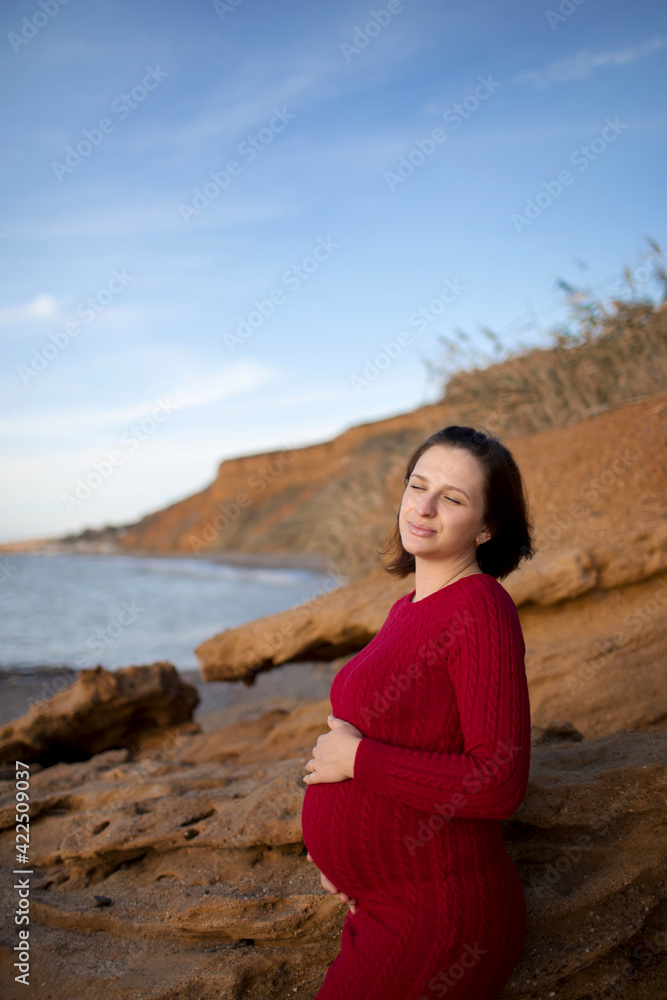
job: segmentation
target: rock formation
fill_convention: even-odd
[[[51,697],[35,702],[25,715],[0,728],[0,763],[14,763],[15,759],[47,765],[63,761],[81,760],[111,748],[132,746],[139,732],[145,729],[158,729],[189,720],[200,697],[193,686],[183,682],[173,664],[166,662],[157,662],[147,666],[130,666],[110,672],[101,666],[81,670],[73,684]]]
[[[534,722],[543,726],[555,716],[569,720],[588,736],[612,732],[620,727],[639,728],[667,717],[667,685],[663,668],[667,651],[667,523],[664,518],[665,477],[662,456],[667,396],[663,394],[588,418],[571,427],[553,428],[509,444],[526,477],[535,522],[538,552],[503,582],[519,608],[527,649],[527,669]],[[256,672],[296,659],[331,659],[363,648],[377,632],[394,601],[414,588],[414,576],[392,577],[379,566],[358,582],[318,596],[300,606],[226,630],[200,644],[196,651],[206,680],[251,679]]]
[[[447,423],[475,423],[497,432],[511,449],[525,477],[539,545],[536,556],[503,582],[518,606],[524,634],[533,727],[530,780],[523,804],[501,829],[526,891],[530,925],[524,953],[500,1000],[599,1000],[667,1000],[666,771],[667,748],[665,486],[662,458],[667,400],[663,380],[667,310],[630,309],[627,341],[618,347],[629,366],[617,366],[610,381],[594,345],[572,355],[527,359],[520,379],[512,361],[480,374],[482,393],[461,375],[448,399],[389,419],[352,428],[328,443],[223,461],[210,488],[115,532],[114,543],[131,551],[198,553],[307,553],[329,559],[339,578],[303,605],[206,638],[197,649],[203,679],[252,682],[257,673],[290,662],[334,660],[334,668],[372,640],[393,602],[414,587],[414,577],[392,578],[379,566],[377,553],[395,522],[407,459],[414,446]],[[208,731],[191,719],[198,693],[166,662],[116,671],[83,670],[76,683],[0,730],[1,760],[34,762],[30,777],[31,942],[35,995],[46,1000],[69,1000],[99,992],[108,1000],[283,1000],[287,995],[312,1000],[338,948],[345,906],[321,890],[317,871],[305,859],[300,826],[304,766],[332,708],[328,700],[306,704],[287,698]],[[16,786],[8,766],[0,771],[0,856],[8,873],[16,863]],[[8,1000],[25,996],[25,987],[14,982],[14,898],[10,890],[1,896],[0,963]],[[576,362],[578,375],[571,385],[560,377]]]
[[[361,649],[378,631],[392,603],[410,589],[405,580],[392,579],[380,568],[372,572],[360,584],[345,586],[319,594],[310,600],[288,610],[253,620],[239,627],[228,629],[199,645],[195,651],[205,680],[252,680],[252,673],[288,662],[319,659],[330,660]]]
[[[107,1000],[140,997],[269,1000],[293,995],[311,1000],[338,949],[345,906],[321,890],[317,871],[305,859],[300,827],[304,765],[331,709],[328,701],[279,709],[209,732],[194,732],[185,725],[139,734],[133,755],[127,748],[98,752],[88,760],[35,769],[31,776],[31,935],[34,982],[49,984],[42,996],[60,1000],[101,990]],[[572,725],[555,720],[550,727],[534,727],[530,781],[522,807],[501,825],[507,846],[522,878],[529,911],[529,931],[523,956],[501,1000],[526,1000],[554,995],[563,1000],[603,995],[611,982],[624,997],[663,997],[667,956],[667,889],[665,882],[667,728],[618,733],[586,740]],[[0,783],[0,853],[6,871],[14,867],[14,782]],[[11,974],[13,935],[5,931],[0,953],[7,1000],[24,995]],[[1,902],[5,928],[12,927],[10,891]]]

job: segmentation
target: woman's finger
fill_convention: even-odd
[[[349,906],[352,913],[355,914],[356,910],[357,901],[349,897],[342,892],[336,894],[338,898]]]
[[[357,901],[350,897],[342,891],[341,891],[336,894],[341,900],[349,904],[355,905]]]
[[[338,892],[337,887],[321,872],[321,883],[323,888],[327,891],[331,892],[335,894]]]

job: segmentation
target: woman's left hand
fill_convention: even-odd
[[[363,736],[360,730],[350,723],[330,715],[327,720],[331,731],[318,737],[317,744],[312,751],[312,757],[305,766],[308,773],[302,779],[308,784],[342,781],[354,777],[354,762],[358,745]]]

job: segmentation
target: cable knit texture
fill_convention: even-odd
[[[486,573],[464,577],[413,604],[415,590],[396,601],[377,635],[335,676],[330,693],[333,715],[355,725],[364,735],[358,746],[352,780],[307,785],[302,812],[303,839],[317,867],[341,890],[357,900],[356,913],[346,912],[340,953],[330,965],[316,1000],[495,1000],[517,964],[525,942],[527,915],[522,883],[504,845],[498,820],[511,817],[525,797],[530,761],[530,710],[524,662],[525,647],[516,606],[501,584]]]

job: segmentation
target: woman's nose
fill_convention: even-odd
[[[426,494],[420,497],[415,509],[422,515],[428,515],[433,513],[433,499],[430,495]]]

